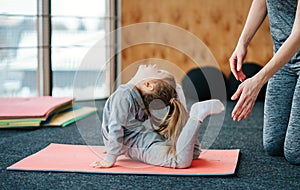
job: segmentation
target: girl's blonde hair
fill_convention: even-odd
[[[149,94],[143,95],[143,99],[146,107],[150,114],[149,107],[152,101],[157,100],[164,102],[164,104],[170,106],[167,113],[160,123],[159,128],[158,126],[157,132],[164,136],[168,140],[174,141],[172,145],[169,149],[167,153],[172,153],[176,158],[176,146],[178,138],[182,130],[186,123],[188,118],[188,114],[185,108],[182,104],[177,98],[176,85],[174,78],[169,78],[165,79],[154,79],[148,82],[155,84],[155,89],[153,93]]]

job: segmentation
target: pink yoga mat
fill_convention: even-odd
[[[204,150],[198,160],[194,160],[190,168],[184,169],[177,169],[155,166],[132,160],[123,156],[119,157],[114,167],[105,169],[96,169],[89,166],[90,163],[97,161],[104,157],[104,147],[101,146],[72,145],[60,144],[51,144],[39,152],[27,157],[7,168],[7,170],[35,171],[70,172],[90,173],[109,174],[129,174],[152,175],[166,175],[199,176],[222,175],[232,175],[235,171],[239,154],[239,149],[229,150]]]

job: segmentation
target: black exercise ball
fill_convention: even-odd
[[[203,67],[201,68],[195,68],[189,71],[183,79],[182,82],[182,87],[187,101],[190,100],[201,101],[215,98],[218,99],[222,100],[226,100],[227,96],[226,87],[226,79],[223,73],[218,69],[214,67]]]

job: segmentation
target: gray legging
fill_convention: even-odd
[[[300,60],[295,55],[285,66],[272,77],[268,83],[264,112],[264,119],[263,142],[265,151],[270,155],[275,156],[284,155],[287,160],[292,164],[300,165],[300,76]]]
[[[146,136],[148,135],[152,137],[155,135],[154,132],[146,133],[141,135],[137,135],[137,139],[134,139],[135,143],[128,150],[126,153],[127,156],[134,160],[138,160],[149,164],[167,167],[176,168],[186,168],[190,166],[193,159],[197,159],[201,151],[197,151],[201,147],[194,147],[200,145],[197,143],[199,131],[202,126],[200,122],[192,119],[189,119],[179,136],[176,147],[176,159],[171,153],[167,154],[168,147],[171,146],[170,142],[166,142],[165,140],[161,140],[158,138],[154,138],[157,140],[150,142],[145,142]],[[145,143],[147,144],[145,147]]]

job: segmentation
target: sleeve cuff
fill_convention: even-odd
[[[115,163],[116,162],[117,156],[109,154],[108,154],[105,156],[105,160],[110,162]]]

